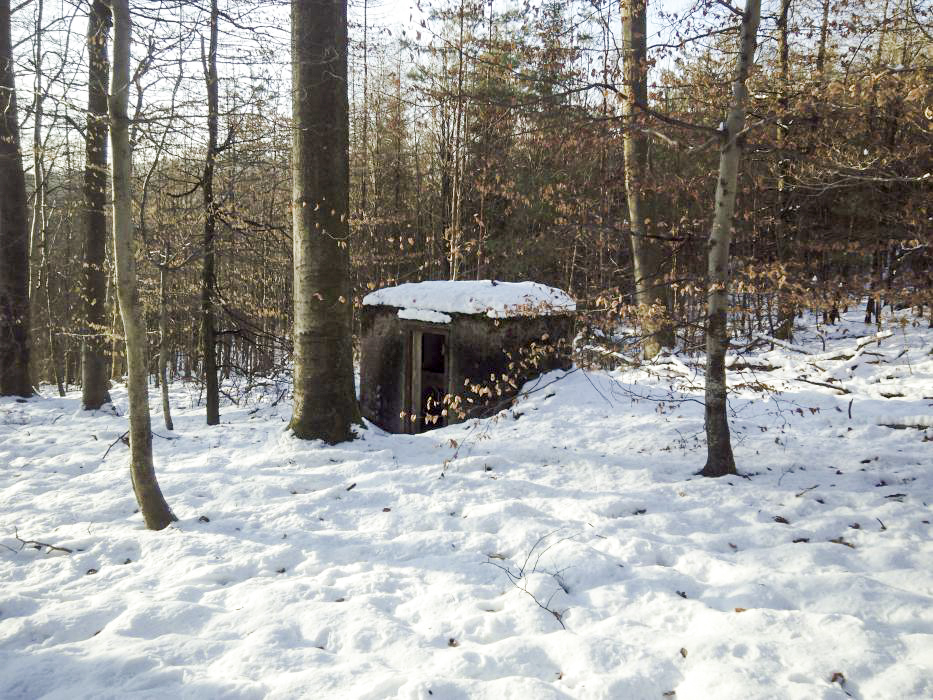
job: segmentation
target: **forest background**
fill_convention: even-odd
[[[420,5],[397,22],[397,6],[364,1],[350,8],[350,256],[354,305],[373,288],[426,279],[531,279],[564,288],[577,298],[583,324],[613,350],[651,336],[656,327],[637,307],[623,157],[626,127],[618,2],[560,0],[535,3],[440,2]],[[930,309],[931,297],[931,11],[916,0],[783,0],[763,5],[756,66],[752,74],[732,247],[731,335],[792,340],[794,317],[804,309],[819,310],[830,324],[840,309],[869,300],[866,319],[877,319],[882,304]],[[166,377],[202,381],[213,374],[254,376],[279,372],[292,351],[291,116],[287,3],[205,2],[134,2],[130,141],[133,148],[133,215],[138,237],[139,288],[153,376],[161,347],[167,350]],[[13,43],[30,222],[30,292],[33,385],[49,381],[63,390],[80,382],[82,345],[91,337],[108,344],[109,376],[120,379],[126,371],[110,244],[100,262],[88,259],[84,233],[89,2],[39,0],[13,6]],[[706,257],[721,126],[728,110],[740,19],[727,3],[705,3],[671,12],[652,6],[646,61],[648,84],[636,131],[645,141],[641,235],[662,253],[658,274],[678,349],[700,351],[706,314]],[[106,302],[97,324],[87,318],[85,270],[101,270]],[[643,330],[640,336],[613,337],[620,323]],[[206,317],[214,343],[204,343]]]

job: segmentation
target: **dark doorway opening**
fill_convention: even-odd
[[[420,432],[447,424],[446,416],[442,415],[444,408],[443,400],[448,390],[448,338],[447,334],[417,330],[412,330],[411,337],[410,413],[415,418],[410,423],[413,432]]]

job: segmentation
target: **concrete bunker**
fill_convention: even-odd
[[[532,282],[511,283],[488,281],[435,281],[404,284],[374,292],[364,297],[361,324],[361,407],[363,416],[385,430],[396,433],[415,433],[473,417],[486,415],[504,407],[530,377],[552,369],[570,367],[569,352],[573,329],[575,303],[564,291]]]

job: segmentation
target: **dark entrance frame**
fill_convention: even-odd
[[[406,384],[405,404],[409,418],[406,424],[406,432],[417,433],[433,428],[447,425],[447,418],[441,414],[444,396],[448,393],[450,364],[449,360],[450,334],[446,328],[430,325],[412,325],[407,335],[406,344]],[[430,422],[425,420],[428,415],[436,416],[436,420]]]

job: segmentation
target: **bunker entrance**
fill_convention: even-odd
[[[410,415],[415,417],[415,421],[410,421],[410,432],[422,432],[426,430],[447,425],[447,418],[441,415],[443,408],[443,399],[448,390],[448,334],[418,330],[412,330],[410,348],[411,346],[409,394],[410,398],[409,409]]]

